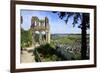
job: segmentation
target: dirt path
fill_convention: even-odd
[[[35,57],[33,52],[34,48],[34,46],[33,46],[26,48],[21,51],[22,52],[21,55],[21,63],[30,63],[35,62]],[[35,47],[39,46],[39,44],[36,44]]]
[[[32,52],[24,51],[22,51],[21,58],[21,63],[28,63],[35,62],[35,58]]]
[[[22,53],[21,53],[21,63],[32,63],[32,62],[35,62],[35,57],[34,57],[34,53],[33,53],[34,47],[32,46],[32,47],[26,48],[26,50],[22,50]],[[30,50],[31,50],[31,51]],[[30,51],[30,52],[29,51]]]

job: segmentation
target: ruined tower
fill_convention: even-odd
[[[46,16],[45,19],[38,19],[38,17],[34,16],[33,16],[31,20],[31,26],[33,37],[34,42],[36,42],[35,39],[38,38],[38,43],[41,44],[46,43],[50,43],[50,29],[49,20]],[[35,38],[36,33],[34,32],[38,32],[38,37]],[[43,33],[44,32],[46,33]],[[45,37],[44,38],[44,36],[45,36]]]

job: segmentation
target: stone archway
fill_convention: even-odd
[[[47,17],[45,17],[45,19],[38,19],[38,17],[35,16],[32,17],[32,19],[31,19],[31,29],[32,29],[32,34],[34,35],[32,37],[33,38],[33,43],[36,43],[37,42],[36,39],[38,40],[38,42],[41,45],[41,44],[50,43],[50,26],[49,26],[49,21]],[[38,34],[35,33],[37,30]],[[43,31],[45,34],[43,34]],[[35,38],[35,36],[37,37]],[[37,36],[36,35],[37,35]]]

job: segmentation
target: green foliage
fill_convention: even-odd
[[[80,45],[77,43],[81,43],[81,35],[73,35],[63,36],[55,35],[57,36],[52,36],[52,39],[50,43],[51,44],[53,45],[51,46],[55,46],[55,42],[56,43],[64,45],[68,45],[72,47],[72,48],[76,48],[73,46],[76,46],[76,47]],[[69,60],[70,60],[71,57],[72,59],[73,60],[79,60],[81,57],[81,55],[79,51],[76,52],[76,54],[74,50],[73,53],[66,52],[66,55]],[[77,45],[75,45],[75,44],[76,44]],[[56,47],[54,47],[54,48],[55,48]],[[62,60],[62,59],[61,58],[61,60]]]
[[[50,45],[51,44],[57,43],[62,44],[69,44],[69,45],[74,43],[75,42],[77,41],[75,40],[81,40],[81,35],[74,35],[62,36],[57,36],[56,34],[56,37],[50,36],[52,37]]]
[[[27,31],[23,29],[21,29],[21,47],[23,48],[28,47],[32,45],[32,37],[31,30],[27,30]]]
[[[42,45],[34,49],[37,50],[38,53],[42,55],[40,56],[44,59],[43,60],[47,62],[48,61],[57,61],[59,59],[57,55],[55,53],[55,49],[49,44],[44,44],[46,45]],[[38,57],[35,58],[38,59]]]
[[[79,42],[77,40],[81,41],[81,35],[77,35],[63,36],[55,35],[57,36],[52,37],[51,35],[52,40],[51,38],[50,44],[48,44],[40,45],[39,47],[35,48],[40,55],[41,57],[41,59],[44,59],[42,60],[46,62],[51,61],[58,61],[71,60],[80,60],[81,57],[79,56],[81,56],[79,52],[78,54],[76,51],[76,54],[74,50],[74,52],[68,52],[70,51],[67,52],[66,50],[66,55],[64,55],[68,58],[67,59],[63,58],[65,57],[59,54],[57,54],[57,52],[56,47],[57,43],[67,45],[67,44],[72,47],[74,46],[72,45],[76,45],[73,43]],[[40,59],[36,56],[35,55],[36,59]]]
[[[76,53],[74,56],[75,61],[76,60],[80,60],[81,58],[81,54],[80,53]]]
[[[48,54],[53,54],[54,52],[54,48],[52,48],[50,44],[45,44],[47,45],[40,45],[40,46],[36,48],[39,53],[41,53],[46,56]]]

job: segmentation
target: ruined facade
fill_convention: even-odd
[[[44,18],[46,19],[39,19],[38,17],[34,16],[33,18],[32,16],[31,23],[32,34],[33,36],[32,35],[33,39],[33,40],[36,44],[37,41],[39,44],[50,43],[50,28],[49,21],[47,17]]]

